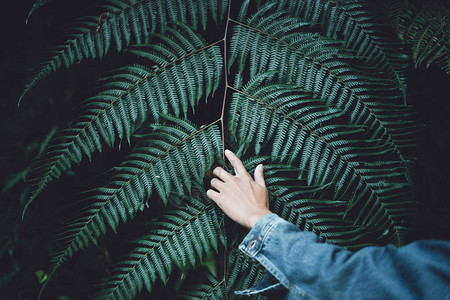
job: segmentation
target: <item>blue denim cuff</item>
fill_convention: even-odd
[[[271,214],[267,214],[260,218],[247,235],[239,246],[239,249],[249,256],[253,257],[263,248],[265,238],[276,225],[284,220],[277,215],[273,213]]]

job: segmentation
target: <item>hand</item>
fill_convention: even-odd
[[[254,176],[255,180],[250,176],[240,160],[230,150],[225,150],[225,155],[231,163],[235,171],[235,177],[220,167],[216,167],[212,172],[217,178],[211,179],[211,187],[215,188],[217,191],[210,189],[207,192],[207,196],[212,200],[233,220],[246,228],[251,229],[258,220],[263,216],[270,213],[268,202],[268,191],[266,187],[263,175],[263,168],[262,164],[258,165],[255,170]]]

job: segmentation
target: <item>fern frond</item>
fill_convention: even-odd
[[[226,297],[224,279],[219,280],[213,275],[208,272],[199,274],[204,277],[200,283],[192,284],[191,285],[182,287],[181,291],[177,293],[176,299],[188,299],[192,300],[199,299],[225,299]],[[196,273],[190,275],[195,278]]]
[[[400,39],[406,45],[411,46],[412,54],[412,58],[415,64],[416,68],[424,64],[428,67],[433,64],[437,65],[448,74],[450,74],[450,26],[449,22],[450,8],[449,3],[445,1],[427,1],[427,2],[411,0],[396,0],[394,1],[381,1],[376,7],[392,26]]]
[[[39,8],[50,2],[55,1],[53,0],[37,0],[33,5],[29,12],[26,21],[26,23],[27,25],[30,18],[34,11],[35,11]]]
[[[290,164],[277,163],[277,158],[257,156],[243,162],[250,174],[258,164],[264,163],[264,172],[265,180],[270,196],[270,200],[271,210],[278,215],[299,227],[303,231],[312,231],[319,237],[321,241],[336,244],[351,249],[358,249],[368,245],[376,244],[376,238],[382,236],[382,232],[374,232],[369,228],[355,224],[354,219],[345,218],[347,210],[347,202],[342,200],[330,200],[330,196],[333,196],[332,184],[316,185],[312,185],[308,184],[303,170]]]
[[[191,266],[195,266],[205,255],[208,251],[217,250],[220,242],[220,229],[217,225],[218,219],[212,201],[207,204],[193,198],[184,197],[183,208],[168,212],[150,224],[152,230],[145,236],[135,241],[137,245],[133,251],[125,256],[123,260],[115,265],[112,271],[113,275],[103,284],[104,289],[96,296],[100,299],[131,299],[145,287],[150,293],[155,282],[158,278],[166,282],[175,266],[183,270]]]
[[[400,161],[392,160],[392,149],[376,142],[362,138],[362,127],[342,125],[342,112],[335,108],[326,106],[313,98],[311,94],[294,87],[263,83],[267,75],[262,75],[259,80],[255,79],[241,88],[235,88],[230,109],[230,129],[238,144],[242,144],[248,147],[259,144],[270,149],[272,157],[283,157],[285,162],[292,164],[304,170],[308,185],[323,185],[332,184],[334,189],[332,200],[346,201],[346,209],[344,217],[373,231],[389,228],[389,236],[394,243],[403,244],[404,229],[401,223],[404,216],[411,208],[411,204],[403,207],[404,211],[398,211],[399,205],[394,204],[399,194],[408,194],[409,188],[404,176],[405,171]],[[255,147],[256,154],[260,147]]]
[[[293,168],[288,165],[282,166],[278,165],[274,166],[265,164],[265,169],[266,183],[271,195],[275,198],[273,211],[283,218],[296,225],[303,231],[311,231],[317,234],[321,241],[341,245],[339,246],[354,248],[360,248],[367,245],[369,241],[366,237],[370,232],[365,227],[359,226],[354,224],[354,220],[345,220],[347,205],[346,201],[335,201],[326,199],[330,194],[330,189],[331,185],[313,186],[308,185],[305,178],[298,178],[298,169]]]
[[[125,138],[129,141],[132,133],[148,118],[158,121],[160,114],[172,113],[177,116],[183,113],[186,117],[189,105],[193,109],[201,98],[207,98],[217,87],[221,77],[222,67],[220,60],[221,54],[218,46],[206,45],[201,38],[193,33],[187,27],[181,26],[179,31],[167,28],[167,36],[163,37],[160,44],[146,46],[142,49],[133,49],[135,53],[146,53],[153,67],[149,69],[148,67],[137,65],[121,68],[117,74],[104,79],[105,83],[99,94],[87,100],[84,113],[74,123],[71,127],[60,131],[58,137],[54,139],[48,150],[47,155],[36,163],[30,176],[31,192],[25,209],[48,185],[52,181],[57,178],[74,163],[79,164],[85,155],[90,159],[93,152],[102,150],[102,145],[105,143],[112,147],[116,141]],[[190,32],[189,37],[179,37],[185,32]],[[196,72],[197,69],[204,69],[204,72]],[[179,47],[173,47],[178,43]]]
[[[428,67],[432,64],[436,64],[448,74],[450,74],[450,10],[439,7],[434,9],[430,8],[425,8],[408,20],[408,26],[405,28],[404,33],[405,42],[412,44],[413,61],[415,62],[416,68],[424,64]]]
[[[238,61],[238,69],[249,68],[251,77],[255,77],[259,72],[277,72],[277,80],[281,83],[294,84],[306,90],[310,90],[326,104],[336,106],[345,112],[348,120],[346,123],[365,126],[366,135],[368,139],[378,140],[382,144],[387,143],[397,154],[400,160],[407,164],[401,149],[412,145],[412,134],[416,131],[410,125],[409,121],[413,115],[409,108],[399,104],[395,104],[398,94],[393,89],[388,78],[384,78],[372,67],[350,63],[348,59],[351,53],[341,42],[323,37],[315,33],[303,32],[300,19],[296,22],[290,17],[272,19],[270,15],[260,19],[258,14],[244,23],[238,23],[234,28],[234,34],[231,41],[231,49],[230,64]],[[286,26],[286,20],[290,20],[291,26]]]
[[[115,231],[120,222],[124,223],[138,212],[155,192],[166,203],[170,193],[175,192],[179,194],[190,193],[192,181],[201,182],[206,171],[212,164],[215,158],[221,151],[221,138],[217,126],[213,123],[198,130],[192,123],[166,116],[168,122],[163,125],[151,125],[156,131],[145,138],[147,142],[143,142],[117,167],[113,169],[114,174],[107,185],[91,191],[92,195],[84,201],[89,205],[81,211],[79,216],[67,224],[58,234],[57,240],[63,246],[52,255],[52,274],[68,259],[76,252],[92,243],[96,244],[97,238],[106,231],[108,225]]]
[[[411,0],[391,0],[389,1],[381,1],[373,5],[373,9],[378,12],[378,13],[382,19],[386,20],[385,23],[390,23],[394,29],[395,32],[400,39],[403,40],[403,34],[402,32],[405,25],[405,20],[413,15],[414,6]]]
[[[5,193],[12,188],[18,183],[21,181],[25,182],[28,175],[31,169],[29,165],[26,168],[21,171],[18,172],[10,175],[9,177],[3,185],[2,190],[1,188],[1,193]],[[45,137],[42,141],[39,146],[39,149],[37,154],[36,157],[40,157],[42,156],[50,141],[56,132],[57,130],[57,126],[54,126]],[[27,194],[26,193],[25,191],[23,195]]]
[[[208,16],[210,16],[217,22],[222,20],[227,6],[227,1],[159,0],[155,1],[147,0],[109,0],[107,5],[103,6],[105,12],[104,17],[94,16],[88,17],[80,21],[78,26],[74,28],[74,32],[66,42],[55,50],[53,56],[36,68],[35,72],[19,99],[19,104],[27,93],[41,80],[63,66],[67,68],[86,59],[103,58],[114,44],[119,52],[133,44],[142,44],[149,43],[151,35],[156,32],[165,33],[165,26],[175,22],[188,23],[195,31],[200,23],[204,30],[207,25]]]
[[[367,5],[367,1],[361,0],[342,1],[328,0],[313,0],[277,1],[269,0],[262,3],[276,4],[276,11],[286,11],[287,13],[311,24],[320,26],[321,34],[332,39],[342,39],[345,43],[346,48],[354,50],[356,56],[363,57],[365,62],[389,77],[391,81],[395,83],[396,88],[401,92],[404,99],[406,96],[406,84],[407,56],[400,50],[400,44],[391,37],[377,28],[376,22]]]

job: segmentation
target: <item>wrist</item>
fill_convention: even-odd
[[[249,216],[246,223],[245,227],[250,230],[251,230],[256,223],[264,216],[272,213],[269,209],[264,209],[257,213]]]

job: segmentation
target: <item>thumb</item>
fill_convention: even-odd
[[[254,177],[256,182],[260,185],[264,187],[266,187],[263,172],[263,166],[264,165],[260,164],[255,168]]]

